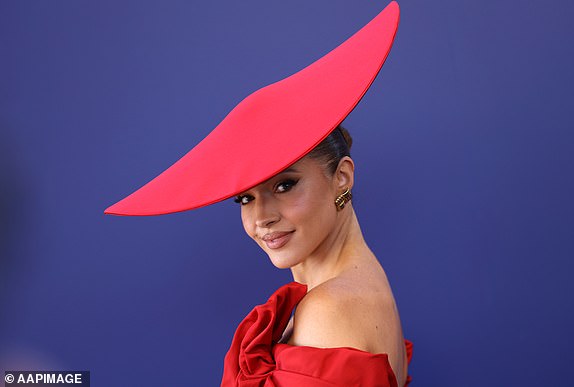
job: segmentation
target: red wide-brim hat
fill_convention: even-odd
[[[105,214],[126,215],[158,215],[190,210],[224,200],[256,186],[285,169],[303,157],[331,133],[348,115],[356,106],[368,89],[381,69],[390,50],[398,27],[399,17],[399,6],[394,0],[381,13],[348,39],[330,52],[302,70],[282,80],[255,91],[238,104],[210,134],[180,159],[155,178],[133,193],[105,210]]]

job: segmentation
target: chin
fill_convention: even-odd
[[[272,253],[268,253],[269,258],[274,266],[280,269],[285,269],[290,268],[298,264],[300,262],[290,254]]]

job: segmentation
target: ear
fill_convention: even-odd
[[[352,159],[348,156],[344,156],[339,162],[334,177],[334,182],[336,191],[340,193],[344,191],[347,188],[352,189],[354,182],[354,163]]]

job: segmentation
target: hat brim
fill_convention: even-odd
[[[390,51],[399,24],[399,6],[394,0],[371,21],[340,45],[307,67],[282,80],[255,91],[238,104],[210,134],[180,159],[155,178],[133,193],[105,210],[105,214],[138,216],[167,214],[194,209],[224,200],[247,190],[274,176],[303,157],[324,139],[342,122],[361,100],[381,69]]]

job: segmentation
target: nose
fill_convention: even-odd
[[[262,228],[268,228],[272,225],[276,223],[280,220],[280,216],[277,210],[268,199],[261,196],[252,202],[255,206],[255,223],[257,227]]]

